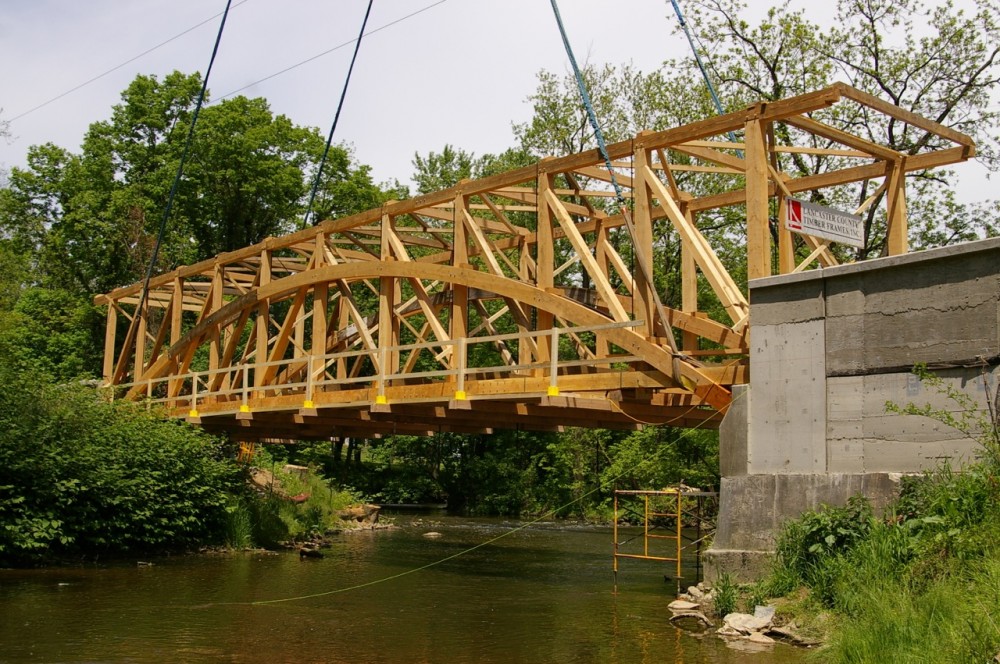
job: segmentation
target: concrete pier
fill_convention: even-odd
[[[856,264],[750,281],[750,385],[737,388],[735,401],[723,423],[720,436],[722,476],[719,525],[713,547],[705,554],[708,578],[728,570],[747,580],[765,573],[781,523],[821,504],[840,505],[859,492],[881,507],[895,495],[900,476],[948,463],[957,467],[976,458],[976,442],[930,418],[888,413],[885,402],[925,404],[954,411],[955,404],[917,379],[911,369],[920,362],[983,405],[1000,378],[1000,237]]]

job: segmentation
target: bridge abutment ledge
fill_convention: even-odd
[[[724,571],[746,581],[766,575],[782,523],[823,505],[842,505],[854,494],[866,495],[876,509],[884,508],[898,492],[900,476],[948,463],[956,467],[976,459],[978,443],[932,419],[886,412],[886,401],[957,411],[957,405],[940,392],[921,383],[911,372],[916,363],[925,363],[950,386],[963,391],[982,405],[1000,382],[1000,238],[809,272],[750,281],[750,385],[734,388],[733,403],[720,428],[721,491],[718,529],[711,549],[705,553],[705,577],[711,581]]]

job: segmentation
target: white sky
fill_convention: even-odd
[[[564,73],[569,67],[548,0],[375,0],[368,33],[421,9],[427,10],[364,38],[335,138],[353,144],[357,160],[372,166],[375,181],[410,180],[414,152],[438,151],[448,143],[479,155],[513,146],[512,123],[529,120],[531,108],[526,99],[535,89],[539,69]],[[176,69],[186,72],[205,71],[218,28],[225,0],[0,0],[0,119],[11,120],[12,141],[0,141],[0,167],[22,166],[29,146],[50,141],[76,152],[89,123],[108,117],[121,92],[138,73],[164,75]],[[234,0],[209,85],[214,100],[356,37],[367,5],[366,0],[243,0]],[[594,64],[632,62],[644,72],[659,67],[665,59],[690,54],[684,37],[673,33],[677,21],[668,0],[561,0],[560,9],[578,59]],[[324,137],[329,130],[354,46],[349,44],[302,66],[241,91],[246,96],[265,96],[274,112],[287,115],[295,124],[318,127]],[[16,117],[206,20],[205,24],[88,85],[22,117]],[[989,196],[982,165],[960,165],[971,201]],[[806,8],[808,18],[819,23],[831,20],[834,4],[792,0],[792,8]],[[772,3],[750,0],[754,23]]]

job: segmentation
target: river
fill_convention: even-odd
[[[96,566],[0,571],[0,662],[320,662],[362,664],[406,662],[441,663],[561,662],[630,664],[649,662],[791,664],[805,661],[805,652],[782,644],[754,653],[710,635],[693,636],[671,626],[666,605],[674,597],[675,583],[665,581],[663,563],[623,561],[614,594],[611,559],[612,540],[609,528],[541,523],[517,530],[521,523],[498,520],[398,514],[393,518],[399,528],[337,535],[323,559],[303,559],[293,552],[195,555],[153,559],[152,566],[123,561]],[[424,537],[431,530],[441,537]]]

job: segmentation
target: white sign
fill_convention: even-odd
[[[787,208],[786,229],[793,231],[860,248],[864,247],[863,229],[864,227],[862,217],[819,205],[786,197]]]

